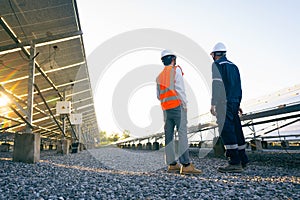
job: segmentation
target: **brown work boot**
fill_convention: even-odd
[[[228,164],[228,165],[224,167],[220,167],[219,166],[218,171],[223,173],[230,172],[228,173],[236,172],[238,173],[243,172],[243,168],[242,168],[241,164],[231,165],[233,164]]]
[[[177,165],[169,165],[167,171],[168,172],[179,172],[181,168],[181,165],[177,163],[175,164]]]
[[[180,174],[200,174],[203,172],[200,170],[195,168],[195,167],[191,162],[189,165],[185,167],[183,165],[180,170]]]

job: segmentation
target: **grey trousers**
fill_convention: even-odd
[[[178,156],[179,158],[179,162],[182,164],[186,164],[190,163],[188,148],[187,127],[187,111],[185,110],[180,106],[178,106],[178,107],[164,111],[164,119],[165,123],[164,127],[165,135],[165,157],[166,163],[167,165],[174,164],[177,162]],[[178,134],[179,141],[178,142],[178,155],[175,154],[174,129],[176,127]]]

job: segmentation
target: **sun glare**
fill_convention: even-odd
[[[0,98],[0,107],[6,106],[10,101],[8,97],[4,95],[1,95]]]

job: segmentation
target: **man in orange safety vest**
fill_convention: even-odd
[[[156,80],[157,84],[157,98],[160,100],[162,109],[164,113],[164,117],[165,147],[166,163],[168,166],[168,172],[176,172],[178,171],[182,174],[198,174],[202,173],[201,170],[196,169],[190,161],[188,148],[187,129],[187,102],[183,78],[183,74],[182,70],[180,66],[176,66],[176,55],[172,51],[168,50],[161,51],[161,59],[165,67],[159,75]],[[179,139],[178,144],[178,153],[180,165],[177,161],[175,153],[174,142],[174,128],[176,127],[178,134]]]

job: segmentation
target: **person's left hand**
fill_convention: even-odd
[[[243,113],[243,111],[240,107],[238,111],[239,116],[241,116]]]

